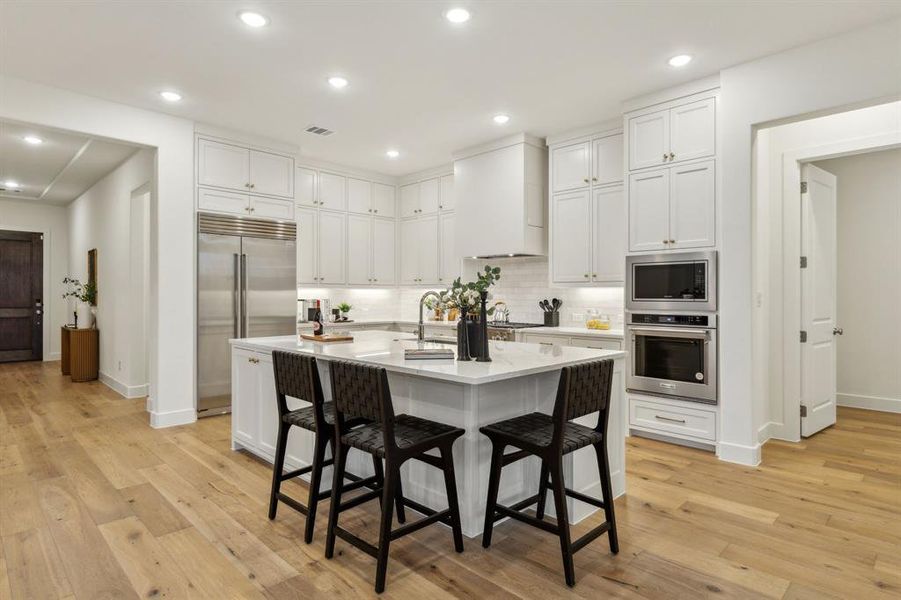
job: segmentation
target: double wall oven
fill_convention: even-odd
[[[626,387],[631,391],[674,397],[684,400],[713,404],[717,404],[717,370],[716,251],[627,256],[626,322],[627,338],[631,350]]]

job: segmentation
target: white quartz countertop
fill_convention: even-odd
[[[229,340],[234,347],[263,352],[279,350],[312,354],[323,359],[350,360],[383,367],[388,371],[471,385],[477,385],[556,370],[564,367],[600,359],[624,357],[625,353],[621,351],[510,342],[490,342],[490,355],[493,362],[483,363],[474,361],[464,362],[453,360],[405,360],[404,348],[417,348],[418,343],[413,335],[399,332],[381,331],[353,331],[354,341],[325,343],[303,340],[296,336],[237,339]],[[452,345],[425,343],[421,347],[456,349]]]

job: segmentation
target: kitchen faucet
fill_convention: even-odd
[[[423,314],[422,310],[426,300],[429,296],[433,296],[440,301],[440,295],[435,291],[430,290],[424,293],[420,300],[419,307],[418,337],[418,341],[421,342],[424,340],[424,325]]]

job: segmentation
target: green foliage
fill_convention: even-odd
[[[85,302],[93,305],[96,301],[96,296],[97,292],[95,284],[91,282],[83,283],[74,278],[65,277],[63,283],[70,286],[70,290],[63,294],[61,298],[73,297],[82,302]]]
[[[345,314],[349,312],[353,307],[349,304],[345,302],[340,302],[336,307],[341,313]]]
[[[440,293],[440,306],[447,309],[454,307],[472,314],[480,309],[480,293],[485,292],[500,279],[501,268],[488,265],[482,272],[478,273],[476,280],[464,283],[459,277],[455,279],[450,288]],[[494,307],[487,309],[487,314],[491,315],[494,311]]]

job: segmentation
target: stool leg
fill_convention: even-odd
[[[505,446],[492,441],[492,454],[489,478],[488,494],[485,509],[485,517],[482,544],[484,548],[490,547],[494,521],[500,479],[502,466],[501,461]]]
[[[327,437],[321,433],[316,432],[314,444],[315,446],[311,472],[311,476],[308,500],[308,509],[306,521],[304,539],[307,544],[311,543],[314,529],[319,497],[319,491],[321,486],[322,464],[325,459],[325,452],[328,444]]]
[[[334,464],[334,474],[327,532],[325,555],[327,559],[333,558],[340,506],[347,456],[348,448],[341,443],[337,443],[332,447],[336,452]]]
[[[268,518],[271,520],[275,519],[278,505],[278,496],[282,479],[287,441],[290,425],[280,421],[277,436],[275,460],[273,466],[273,473],[270,498]]]
[[[545,514],[546,500],[547,494],[549,471],[546,462],[542,459],[540,474],[538,496],[538,500],[536,510],[536,518],[543,521]]]
[[[600,480],[602,490],[605,514],[605,519],[609,525],[608,538],[611,552],[615,554],[619,552],[618,538],[614,510],[614,502],[607,451],[605,441],[594,445],[597,456]]]
[[[396,483],[395,500],[395,508],[397,515],[398,522],[401,524],[405,524],[406,522],[403,491],[401,474],[400,473],[400,466],[398,466],[398,470]]]
[[[451,520],[455,550],[459,553],[464,551],[460,517],[453,456],[452,447],[450,445],[440,448],[443,465],[443,470]]]
[[[383,466],[380,458],[373,454],[372,457],[373,468],[376,479],[376,487],[379,488],[384,489],[385,481]],[[380,507],[381,509],[382,501],[381,494],[378,498]]]
[[[573,557],[570,535],[570,529],[567,510],[563,476],[562,458],[557,458],[550,466],[553,492],[557,517],[557,525],[562,555],[566,584],[571,587],[575,584]]]
[[[390,460],[387,465],[387,475],[382,496],[382,509],[377,557],[377,564],[375,588],[376,593],[382,593],[385,588],[385,584],[394,507],[393,506],[397,482],[399,478],[399,470]]]

